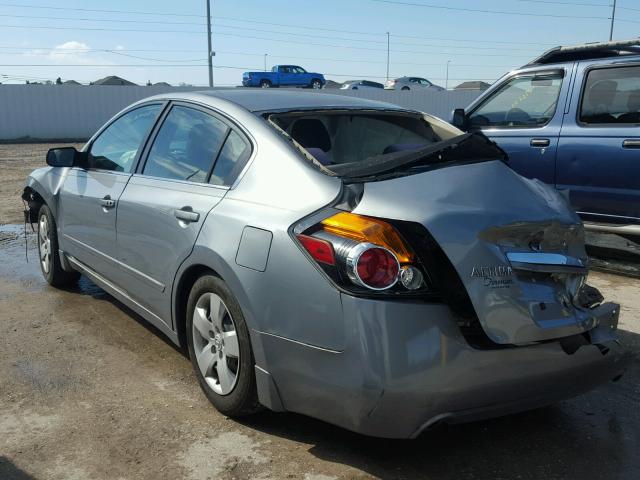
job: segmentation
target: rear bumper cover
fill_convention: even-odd
[[[625,362],[623,350],[615,338],[619,308],[614,304],[607,304],[594,311],[598,324],[585,338],[584,344],[569,355],[558,341],[496,350],[478,350],[470,347],[462,336],[447,306],[407,302],[391,302],[357,298],[342,295],[348,346],[343,352],[336,352],[289,341],[280,337],[266,336],[262,339],[269,355],[269,366],[285,409],[309,415],[366,435],[393,438],[412,438],[439,421],[455,423],[502,415],[538,407],[580,394],[623,374]],[[298,360],[292,365],[292,357]]]

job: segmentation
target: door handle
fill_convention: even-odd
[[[638,149],[640,149],[640,139],[625,139],[622,143],[623,148]]]
[[[550,144],[550,139],[544,138],[534,138],[530,140],[530,146],[533,147],[548,147]]]
[[[102,207],[106,208],[107,209],[115,207],[116,202],[114,201],[116,200],[111,199],[110,195],[106,195],[100,202]]]
[[[196,212],[195,213],[191,207],[183,207],[180,209],[174,209],[174,216],[178,219],[187,222],[196,222],[199,220],[200,214]]]

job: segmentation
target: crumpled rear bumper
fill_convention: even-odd
[[[465,422],[535,408],[583,393],[622,374],[627,359],[615,337],[619,307],[609,303],[593,311],[599,326],[578,338],[513,347],[483,350],[471,347],[462,335],[446,305],[358,298],[342,295],[343,308],[349,340],[344,352],[329,351],[271,336],[262,338],[266,352],[271,352],[269,366],[285,410],[306,414],[366,435],[391,438],[411,438],[438,422]]]
[[[389,378],[379,401],[362,424],[360,432],[377,436],[414,437],[438,422],[460,423],[509,414],[550,404],[588,391],[599,385],[617,378],[624,372],[626,358],[616,336],[619,306],[610,303],[593,310],[598,326],[586,334],[566,339],[538,344],[493,350],[477,350],[441,338],[440,365],[415,376],[412,382],[402,381],[398,378]]]

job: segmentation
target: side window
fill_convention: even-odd
[[[605,68],[592,70],[588,73],[583,92],[579,119],[583,124],[640,124],[640,65],[632,67]]]
[[[228,131],[226,124],[205,112],[184,106],[173,106],[163,123],[155,139],[150,151],[143,171],[145,175],[178,180],[187,180],[195,182],[206,182],[209,171]]]
[[[216,185],[230,185],[240,172],[248,160],[251,153],[251,148],[248,142],[238,133],[233,130],[229,134],[227,139],[224,145],[215,164],[209,183]]]
[[[470,114],[471,127],[529,128],[542,127],[550,121],[555,113],[563,77],[559,74],[517,77],[510,80],[500,88],[476,110]]]
[[[106,128],[91,145],[88,158],[89,168],[130,173],[134,167],[134,162],[138,151],[153,125],[162,105],[156,104],[137,108],[125,114],[117,119]]]

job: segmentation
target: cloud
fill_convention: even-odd
[[[69,41],[56,46],[49,52],[48,57],[50,60],[62,63],[79,63],[77,64],[89,63],[93,61],[88,54],[91,49],[88,45],[82,42],[74,41]]]

